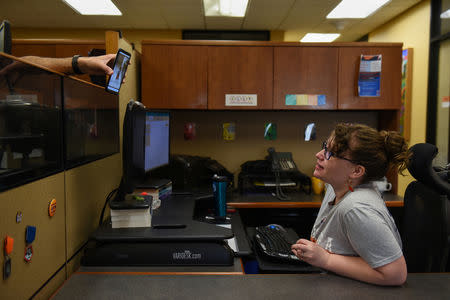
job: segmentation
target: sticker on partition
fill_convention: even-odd
[[[227,123],[223,123],[223,140],[230,141],[236,140],[235,139],[235,123],[231,122]]]
[[[316,94],[287,94],[285,97],[285,105],[288,106],[321,106],[326,105],[326,95]]]
[[[257,94],[226,94],[225,97],[225,106],[257,106]]]
[[[187,140],[192,140],[195,138],[196,134],[196,123],[192,122],[187,122],[189,123],[185,123],[184,128],[184,139]]]
[[[32,258],[33,254],[33,250],[32,245],[27,245],[29,246],[26,246],[25,250],[24,259],[26,262],[30,262]]]
[[[56,199],[52,199],[49,204],[48,211],[49,216],[52,217],[55,215],[56,211]]]
[[[360,60],[360,64],[358,80],[358,97],[380,97],[380,81],[382,65],[382,55],[380,54],[378,55],[361,55]]]
[[[264,135],[264,139],[269,140],[276,140],[277,136],[277,127],[276,123],[266,123],[265,126]]]
[[[450,96],[443,96],[442,99],[442,108],[449,108],[450,106]]]

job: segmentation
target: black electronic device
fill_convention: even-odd
[[[172,188],[178,192],[182,191],[189,192],[203,191],[212,189],[212,177],[216,174],[220,176],[226,176],[228,179],[228,185],[231,189],[234,185],[234,175],[230,172],[221,164],[217,161],[208,157],[190,155],[180,154],[172,154],[168,165],[157,169],[153,171],[154,177],[167,178],[172,181]]]
[[[146,176],[151,170],[169,163],[170,128],[169,127],[170,123],[169,112],[165,111],[159,111],[147,109],[144,105],[139,102],[133,100],[128,103],[125,114],[123,126],[123,148],[122,152],[123,168],[123,174],[121,183],[116,197],[114,201],[123,201],[125,195],[132,193],[137,186],[143,186],[143,182]]]
[[[191,265],[200,266],[229,266],[233,265],[234,257],[233,252],[225,242],[211,242],[191,241],[187,242],[181,241],[161,242],[148,242],[146,243],[129,241],[121,243],[96,243],[92,242],[92,246],[88,244],[81,262],[83,266],[187,266]]]
[[[118,94],[125,76],[127,68],[131,58],[131,54],[126,51],[122,49],[119,49],[116,55],[116,60],[115,58],[113,69],[113,73],[108,79],[105,89],[107,91],[114,94]]]
[[[5,20],[0,24],[0,52],[5,52],[3,53],[11,54],[12,43],[12,39],[10,25],[9,21]]]
[[[289,198],[283,191],[281,185],[281,177],[280,173],[282,172],[286,173],[287,172],[299,172],[290,152],[276,152],[274,148],[268,148],[268,155],[269,153],[268,159],[271,161],[272,171],[275,177],[275,185],[276,191],[275,196],[280,200],[289,200]]]
[[[269,156],[270,161],[271,159],[272,165],[272,170],[275,172],[293,172],[298,171],[297,167],[292,157],[292,153],[288,152],[276,152],[273,148],[269,148],[268,150]]]
[[[291,249],[291,245],[295,243],[298,239],[297,233],[290,228],[285,228],[278,224],[271,224],[264,226],[259,226],[255,228],[255,243],[260,253],[270,259],[287,262],[298,262],[299,258],[292,253]]]
[[[101,86],[104,87],[106,86],[106,75],[102,74],[104,75],[89,75],[91,82],[93,83]],[[106,50],[104,49],[93,48],[88,52],[88,56],[90,57],[95,56],[101,56],[106,54]]]

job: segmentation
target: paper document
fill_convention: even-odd
[[[238,248],[237,243],[235,237],[228,239],[225,240],[229,246],[235,253],[238,252]],[[231,224],[218,224],[216,225],[222,227],[226,228],[231,229]]]

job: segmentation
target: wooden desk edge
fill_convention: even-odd
[[[226,204],[231,208],[320,208],[322,202],[230,202]],[[385,201],[387,207],[404,207],[404,202],[402,201]]]

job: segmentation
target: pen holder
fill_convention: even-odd
[[[215,212],[216,216],[225,218],[226,216],[226,193],[228,181],[228,179],[226,176],[222,176],[214,175],[212,179],[212,183],[214,199],[215,203]]]

